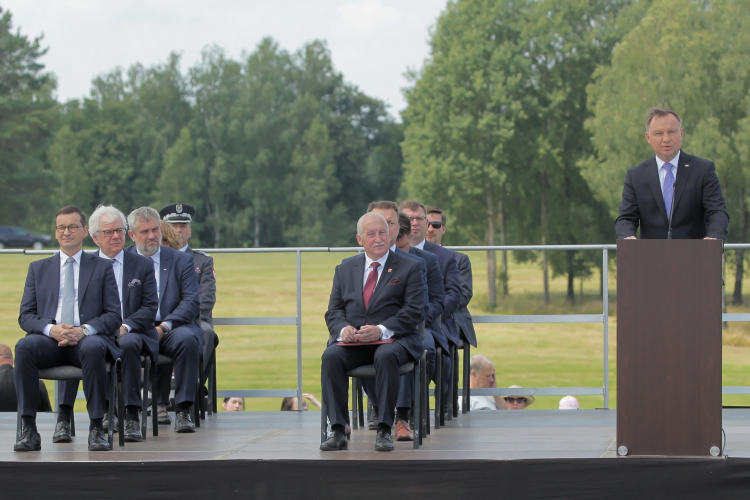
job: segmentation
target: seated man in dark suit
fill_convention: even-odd
[[[6,345],[0,343],[0,412],[17,412],[17,398],[16,394],[12,350]],[[47,390],[44,382],[39,380],[39,394],[37,406],[37,411],[46,412],[52,410]]]
[[[453,314],[459,307],[461,300],[461,288],[455,252],[426,240],[428,221],[425,207],[421,202],[414,200],[408,200],[401,203],[401,209],[409,218],[412,225],[411,246],[431,253],[437,256],[440,269],[444,279],[445,295],[443,312],[441,318],[441,328],[435,332],[435,342],[443,348],[443,370],[445,397],[447,396],[450,385],[451,363],[449,355],[448,343],[457,344],[459,339],[458,329],[455,322]]]
[[[88,232],[85,215],[78,207],[66,206],[58,212],[55,219],[55,232],[61,252],[49,258],[32,262],[29,267],[20,309],[19,324],[28,334],[16,344],[16,370],[15,379],[19,410],[22,417],[21,436],[14,446],[14,451],[37,451],[41,449],[41,441],[36,426],[36,408],[39,386],[38,370],[64,365],[72,365],[82,368],[83,384],[90,421],[88,447],[89,451],[105,451],[111,449],[102,429],[107,381],[106,357],[114,359],[121,357],[121,351],[115,341],[117,331],[122,322],[116,279],[111,264],[102,258],[82,252],[82,243]],[[72,407],[60,404],[56,434],[69,424]]]
[[[118,330],[118,343],[123,352],[123,379],[122,384],[125,402],[124,439],[129,442],[141,442],[142,438],[139,420],[139,412],[142,403],[141,392],[142,381],[140,356],[145,351],[149,352],[154,360],[158,359],[158,336],[153,324],[157,309],[157,299],[156,282],[151,261],[144,257],[123,250],[126,240],[127,223],[124,213],[112,206],[99,206],[89,219],[91,236],[100,249],[96,255],[111,262],[117,282],[123,320]],[[78,383],[65,383],[64,394],[64,403],[71,406],[74,404]],[[70,441],[69,434],[66,441]]]
[[[182,203],[177,203],[163,207],[159,212],[162,220],[168,223],[176,233],[179,243],[177,249],[193,257],[200,290],[200,325],[204,333],[204,370],[208,367],[211,356],[219,343],[218,335],[214,332],[212,313],[216,300],[216,278],[213,257],[206,253],[192,248],[188,243],[192,233],[192,219],[196,212],[192,206]]]
[[[129,235],[136,244],[126,250],[151,259],[156,279],[158,307],[154,324],[159,340],[159,353],[174,359],[176,417],[175,432],[195,432],[195,425],[190,414],[190,408],[194,403],[201,351],[203,347],[203,332],[199,325],[200,311],[199,288],[192,257],[180,251],[161,246],[160,216],[152,207],[141,207],[128,215]],[[172,365],[159,365],[157,372],[157,382],[156,395],[158,403],[166,404],[169,397],[172,369]]]
[[[344,449],[348,446],[344,428],[348,422],[348,371],[359,366],[373,364],[376,371],[376,392],[379,403],[379,420],[375,450],[380,451],[393,451],[391,432],[399,387],[398,366],[421,357],[422,347],[418,326],[423,317],[425,304],[425,290],[419,262],[390,252],[388,223],[379,213],[369,213],[361,217],[357,225],[357,240],[365,249],[365,253],[341,263],[336,269],[328,310],[325,316],[330,335],[328,346],[322,356],[321,379],[324,400],[333,433],[319,448],[324,451]],[[366,343],[393,338],[391,343],[357,346],[356,343]],[[339,342],[355,345],[339,346]]]

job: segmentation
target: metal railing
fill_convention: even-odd
[[[603,308],[601,314],[502,315],[489,315],[473,316],[473,324],[547,323],[602,323],[603,347],[602,359],[603,385],[598,387],[524,387],[522,393],[535,396],[593,395],[603,397],[604,408],[609,409],[609,327],[608,323],[609,309],[609,288],[608,283],[609,251],[617,248],[615,244],[602,245],[543,245],[487,246],[445,246],[454,251],[569,251],[602,250],[602,290]],[[213,254],[226,253],[296,253],[296,316],[284,317],[250,317],[214,318],[214,326],[257,326],[296,325],[297,373],[297,389],[257,390],[218,390],[218,397],[296,397],[302,400],[302,313],[301,266],[303,253],[362,253],[362,247],[304,247],[300,248],[237,248],[203,249]],[[517,394],[517,389],[498,388],[494,389],[472,389],[472,394],[505,396]],[[5,249],[0,254],[52,255],[56,250],[39,250]],[[750,322],[750,313],[726,313],[721,316],[723,322]],[[724,386],[721,394],[734,395],[750,395],[750,386]],[[750,244],[725,244],[724,249],[750,249]]]

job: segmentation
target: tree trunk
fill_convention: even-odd
[[[221,230],[219,220],[220,222],[219,211],[219,206],[218,201],[215,205],[215,209],[214,213],[215,217],[214,231],[215,239],[214,244],[214,248],[220,248],[220,236]]]
[[[566,301],[571,304],[575,304],[574,281],[575,274],[574,271],[574,266],[573,251],[567,251],[568,277],[568,281]]]
[[[491,310],[495,308],[497,304],[496,281],[496,254],[495,250],[488,250],[487,255],[488,296],[489,308]],[[487,212],[487,225],[485,239],[488,246],[494,246],[495,242],[494,238],[495,234],[493,206],[492,195],[488,189],[486,194]]]
[[[500,278],[501,276],[502,292],[503,297],[508,297],[508,271],[507,250],[502,251],[501,271]],[[500,231],[501,243],[502,247],[506,245],[506,218],[505,218],[503,201],[501,200],[499,204]],[[502,192],[504,193],[504,186],[503,184]]]
[[[736,270],[734,290],[732,303],[735,305],[742,305],[742,284],[744,269],[744,249],[736,249]],[[745,243],[747,220],[747,211],[744,200],[744,194],[743,190],[740,190],[740,210],[739,233],[739,243]]]
[[[542,175],[541,192],[541,227],[542,231],[541,244],[546,246],[546,220],[547,216],[546,211],[546,196],[545,192],[546,180],[546,173],[542,170],[541,177]],[[549,288],[548,265],[546,250],[542,250],[543,287],[544,291],[544,304],[545,306],[550,304]]]

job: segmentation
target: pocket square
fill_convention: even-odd
[[[128,287],[131,288],[141,285],[141,281],[138,279],[133,279],[132,281],[128,283]]]
[[[393,279],[387,284],[388,286],[400,284],[401,282],[401,280],[399,279]]]

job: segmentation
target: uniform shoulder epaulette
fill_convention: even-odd
[[[206,252],[199,250],[197,250],[193,249],[193,252],[196,253],[209,257],[211,257],[211,255]]]

